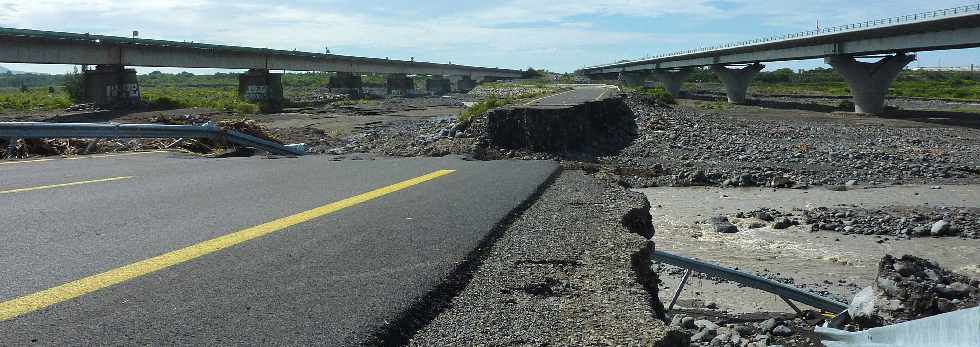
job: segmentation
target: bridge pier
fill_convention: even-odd
[[[905,67],[916,59],[915,55],[907,55],[902,53],[883,58],[877,62],[871,63],[859,62],[852,56],[833,56],[825,58],[825,62],[832,66],[836,72],[844,78],[848,85],[854,98],[855,112],[874,114],[883,112],[885,99],[891,84],[898,75]]]
[[[260,103],[271,109],[277,109],[281,108],[284,98],[282,84],[282,74],[276,73],[271,73],[266,69],[251,69],[239,76],[239,88],[238,86],[239,97],[243,100]]]
[[[415,90],[414,80],[410,78],[405,74],[389,74],[386,79],[386,90],[389,95],[409,96]]]
[[[472,90],[476,87],[477,83],[471,77],[467,75],[461,76],[455,76],[453,86],[453,92],[465,93]]]
[[[735,69],[729,68],[723,65],[714,65],[710,68],[715,74],[724,84],[726,88],[726,92],[729,102],[735,104],[740,104],[745,103],[747,91],[749,85],[753,77],[759,72],[763,70],[765,66],[759,63],[755,63],[744,67],[740,69]]]
[[[668,70],[664,69],[660,70],[652,70],[652,76],[660,82],[668,93],[675,97],[680,95],[683,83],[687,80],[692,71],[689,67],[676,70]]]
[[[348,94],[352,98],[361,98],[363,84],[361,76],[352,72],[337,72],[334,76],[329,79],[328,87],[332,92],[336,92]]]
[[[140,93],[135,69],[128,69],[121,65],[97,65],[95,70],[83,70],[83,81],[84,95],[85,99],[98,105],[134,105],[140,103]]]
[[[634,87],[642,87],[650,75],[649,72],[643,71],[624,72],[619,73],[618,80],[621,81],[625,86]]]
[[[436,75],[426,80],[426,90],[431,93],[437,95],[443,95],[448,94],[451,90],[451,84],[450,80],[445,78],[446,77]]]

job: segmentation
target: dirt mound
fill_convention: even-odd
[[[878,275],[874,286],[866,288],[857,294],[850,305],[849,312],[861,329],[903,322],[976,306],[980,303],[980,281],[971,279],[962,275],[947,271],[934,262],[925,259],[907,255],[899,259],[887,254],[879,264]]]

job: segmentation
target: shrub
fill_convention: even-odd
[[[66,73],[63,80],[63,88],[71,100],[76,103],[83,102],[85,97],[84,86],[84,75],[76,69],[72,72]]]
[[[663,88],[661,86],[656,88],[652,88],[645,91],[646,94],[652,97],[653,101],[660,105],[673,105],[677,103],[674,97]]]

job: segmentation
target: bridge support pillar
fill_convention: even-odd
[[[354,98],[361,98],[363,84],[361,76],[351,72],[336,72],[336,74],[329,79],[328,88],[333,92],[347,94]]]
[[[748,87],[752,79],[756,74],[764,69],[764,65],[756,63],[751,65],[746,66],[740,69],[735,69],[729,68],[723,65],[714,65],[710,68],[715,74],[724,84],[726,88],[727,97],[729,102],[735,104],[741,104],[745,102]]]
[[[635,71],[631,72],[621,72],[618,77],[618,80],[622,82],[625,86],[634,87],[643,87],[644,84],[649,77],[649,72],[641,71]]]
[[[86,99],[99,105],[134,105],[139,103],[140,99],[140,93],[135,69],[128,69],[121,65],[97,65],[94,70],[87,70],[83,71],[83,81],[84,95]]]
[[[389,74],[386,79],[386,90],[389,95],[409,96],[415,90],[414,80],[410,78],[405,74]]]
[[[476,81],[469,76],[465,75],[463,76],[457,76],[454,78],[453,89],[454,92],[465,93],[470,91],[476,87]]]
[[[687,80],[692,71],[688,68],[676,70],[652,70],[652,76],[660,82],[668,93],[675,97],[681,96],[680,95],[683,83]]]
[[[282,74],[275,73],[271,73],[266,69],[251,69],[239,76],[239,85],[238,90],[240,98],[246,101],[260,103],[271,109],[277,109],[281,108],[284,98],[282,84]]]
[[[886,57],[874,63],[859,62],[853,56],[833,56],[825,58],[826,63],[832,66],[836,72],[844,78],[848,85],[854,98],[855,112],[874,114],[884,112],[885,98],[892,82],[905,67],[916,59],[915,55],[907,55],[903,53]]]
[[[432,76],[431,78],[426,80],[426,90],[433,94],[438,95],[443,95],[448,94],[451,90],[451,84],[450,80],[445,78],[442,76]]]

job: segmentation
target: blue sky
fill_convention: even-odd
[[[265,1],[243,0],[232,2],[209,0],[93,0],[71,1],[37,0],[0,0],[0,26],[8,27],[127,36],[135,29],[148,38],[240,45],[321,52],[325,46],[339,54],[446,62],[492,67],[523,68],[530,66],[563,72],[589,65],[728,42],[812,29],[818,24],[829,26],[969,4],[969,0],[901,0],[879,1],[830,0],[826,1],[672,0],[455,1],[392,1],[382,2],[337,0],[315,1]],[[966,66],[980,63],[980,49],[922,53],[914,66]],[[1,64],[19,71],[62,72],[71,67],[15,64]],[[808,68],[824,66],[820,60],[769,64],[770,68]]]

